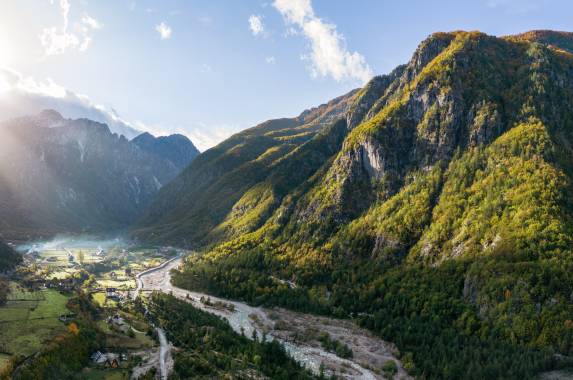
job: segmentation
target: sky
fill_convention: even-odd
[[[418,44],[431,33],[438,31],[477,30],[494,35],[514,34],[534,29],[573,30],[573,3],[569,0],[423,0],[68,0],[0,0],[0,96],[0,103],[10,104],[24,101],[59,106],[66,117],[87,116],[159,135],[181,133],[190,137],[200,150],[205,150],[232,134],[271,118],[296,116],[305,109],[319,105],[362,85],[374,75],[385,74],[398,65],[407,62]]]

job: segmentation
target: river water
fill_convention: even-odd
[[[223,299],[198,292],[189,291],[175,287],[171,283],[170,271],[181,264],[182,258],[176,258],[158,267],[138,275],[138,290],[149,291],[154,290],[172,294],[180,299],[190,302],[195,306],[213,314],[218,315],[226,319],[234,330],[238,333],[244,333],[248,338],[252,337],[254,330],[261,337],[260,323],[256,324],[255,320],[269,323],[265,325],[273,325],[269,319],[268,310],[262,308],[249,306],[245,303]],[[282,343],[289,354],[300,363],[317,374],[322,364],[326,367],[327,371],[335,372],[338,377],[350,379],[362,379],[367,380],[384,379],[381,375],[376,373],[354,361],[341,358],[319,347],[289,342],[278,337],[272,332],[266,336],[271,339],[276,339]],[[210,298],[213,303],[217,301],[233,305],[235,310],[231,311],[225,308],[215,308],[205,305],[200,301],[201,297]],[[390,357],[399,365],[399,371],[396,378],[409,378],[396,358]],[[343,369],[340,373],[337,369]]]

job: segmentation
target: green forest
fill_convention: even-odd
[[[367,108],[372,116],[347,131],[338,151],[327,151],[320,165],[313,165],[306,174],[287,165],[297,162],[297,154],[313,148],[309,141],[281,160],[268,177],[245,193],[269,200],[261,214],[261,202],[236,203],[241,218],[228,218],[213,231],[227,231],[225,238],[216,239],[211,232],[197,257],[189,258],[183,270],[174,277],[178,286],[201,290],[259,305],[277,305],[303,311],[351,319],[398,346],[404,366],[415,377],[440,379],[533,378],[542,372],[573,365],[573,162],[571,158],[573,135],[573,56],[567,35],[536,33],[497,39],[477,32],[435,33],[420,45],[411,62],[377,84],[376,79],[352,97],[350,112]],[[237,234],[232,231],[248,218],[257,221]],[[294,182],[275,180],[290,172],[296,173]],[[428,99],[426,106],[419,101],[422,95]],[[276,278],[296,284],[293,288]]]
[[[275,341],[267,341],[265,336],[258,337],[254,335],[251,340],[244,336],[235,333],[227,322],[218,317],[198,309],[187,302],[179,300],[173,296],[157,293],[151,297],[151,306],[150,311],[155,319],[167,332],[170,341],[182,350],[175,355],[174,373],[169,377],[175,380],[183,379],[240,378],[256,378],[258,374],[276,380],[301,379],[314,379],[315,377],[289,357],[281,344]]]

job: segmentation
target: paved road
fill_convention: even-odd
[[[160,344],[159,355],[160,377],[163,380],[167,380],[168,376],[172,369],[173,361],[171,355],[171,346],[166,337],[164,330],[156,326],[156,331],[158,335]],[[179,256],[178,256],[167,261],[156,267],[144,271],[136,275],[137,286],[136,290],[132,294],[132,298],[135,299],[144,288],[144,283],[142,278],[156,272],[159,272],[173,261],[181,262]]]

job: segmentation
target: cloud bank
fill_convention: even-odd
[[[76,23],[73,31],[70,30],[69,14],[71,6],[68,0],[59,0],[60,13],[62,18],[62,27],[52,26],[43,29],[39,36],[40,42],[44,50],[44,56],[51,56],[65,53],[69,49],[76,49],[81,52],[87,51],[92,39],[91,34],[92,30],[100,29],[102,25],[95,19],[89,15],[85,14],[78,23]]]
[[[107,124],[112,132],[123,135],[130,140],[145,131],[157,136],[164,136],[176,133],[186,135],[200,151],[205,151],[242,129],[238,126],[228,125],[208,125],[200,122],[187,126],[175,126],[151,125],[139,121],[131,122],[124,120],[113,108],[99,105],[91,101],[87,96],[78,94],[56,83],[49,78],[43,81],[39,81],[31,77],[27,77],[12,69],[0,67],[0,122],[9,119],[23,116],[36,114],[46,109],[53,109],[59,112],[66,118],[86,118]]]
[[[95,104],[86,96],[75,93],[57,84],[53,80],[37,81],[31,77],[26,77],[15,71],[7,68],[0,68],[0,121],[12,118],[39,113],[45,109],[55,109],[67,118],[87,118],[107,124],[112,132],[123,135],[130,140],[141,133],[130,123],[120,118],[113,108],[109,109],[103,106]]]
[[[309,42],[310,50],[309,54],[302,57],[311,61],[311,72],[314,77],[324,77],[329,76],[338,81],[349,79],[359,80],[363,83],[367,82],[373,75],[372,71],[361,54],[357,52],[349,52],[346,47],[344,36],[338,32],[335,25],[327,22],[316,16],[310,0],[275,0],[273,5],[281,14],[285,22],[289,28],[295,28],[297,33],[302,33]]]

